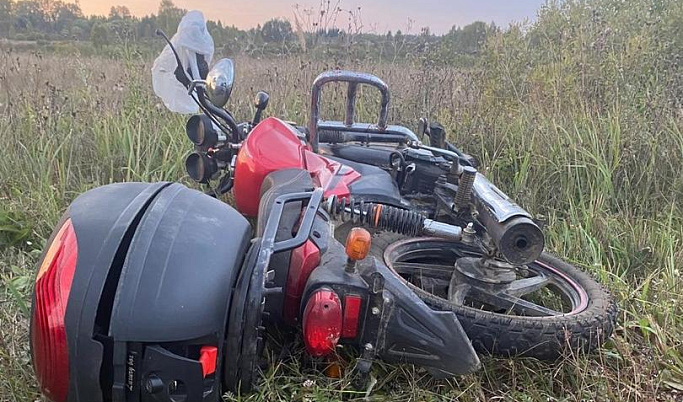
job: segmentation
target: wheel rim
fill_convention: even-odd
[[[588,305],[587,291],[575,280],[546,261],[536,261],[516,271],[515,280],[503,286],[476,281],[466,281],[456,274],[454,280],[455,264],[458,259],[464,257],[482,257],[481,251],[459,242],[436,238],[412,238],[393,243],[387,247],[383,255],[385,264],[410,286],[452,305],[488,312],[494,314],[533,317],[553,317],[577,314],[586,309]]]

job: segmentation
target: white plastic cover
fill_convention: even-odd
[[[170,40],[177,51],[185,71],[190,67],[192,74],[191,79],[200,79],[195,54],[204,55],[206,62],[210,65],[214,50],[214,42],[207,29],[203,14],[199,11],[194,10],[189,12],[181,19],[176,33]],[[177,64],[175,57],[170,47],[167,44],[154,63],[152,69],[153,88],[156,95],[160,97],[168,109],[176,113],[190,114],[198,112],[198,107],[189,94],[187,89],[177,80],[174,74]]]

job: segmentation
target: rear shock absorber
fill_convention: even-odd
[[[360,201],[356,201],[352,198],[339,198],[333,195],[323,203],[324,209],[329,213],[331,218],[345,222],[351,222],[357,225],[396,233],[411,237],[422,236],[433,236],[459,240],[462,236],[462,228],[457,226],[431,220],[416,212],[380,203],[375,203]]]

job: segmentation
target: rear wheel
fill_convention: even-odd
[[[618,307],[606,290],[588,275],[572,265],[546,253],[542,254],[538,260],[522,269],[483,269],[491,275],[474,277],[471,266],[479,266],[482,256],[479,251],[460,242],[434,238],[409,238],[391,233],[384,233],[374,236],[370,254],[382,261],[429,305],[436,309],[454,311],[477,351],[498,356],[519,355],[553,360],[569,350],[587,352],[598,346],[612,334]]]

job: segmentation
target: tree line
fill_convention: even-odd
[[[421,28],[418,33],[397,31],[380,34],[364,32],[360,10],[344,10],[339,7],[330,9],[329,2],[322,1],[318,9],[300,9],[295,6],[293,23],[284,19],[272,19],[256,27],[245,30],[223,25],[220,21],[207,21],[207,27],[213,37],[217,48],[227,54],[241,54],[262,55],[308,53],[325,57],[340,55],[349,55],[361,57],[370,55],[393,59],[417,56],[430,53],[430,59],[447,61],[472,59],[477,56],[489,35],[500,30],[495,25],[478,21],[463,27],[455,26],[445,35],[433,35],[427,27]],[[158,42],[154,32],[159,28],[170,34],[174,33],[180,20],[186,11],[178,7],[170,0],[162,0],[155,15],[134,16],[126,6],[112,6],[107,16],[85,16],[78,3],[69,3],[59,0],[0,0],[0,37],[16,40],[31,41],[70,41],[89,42],[98,49],[124,44],[143,45]],[[345,16],[349,26],[343,28],[336,26],[336,20]]]

